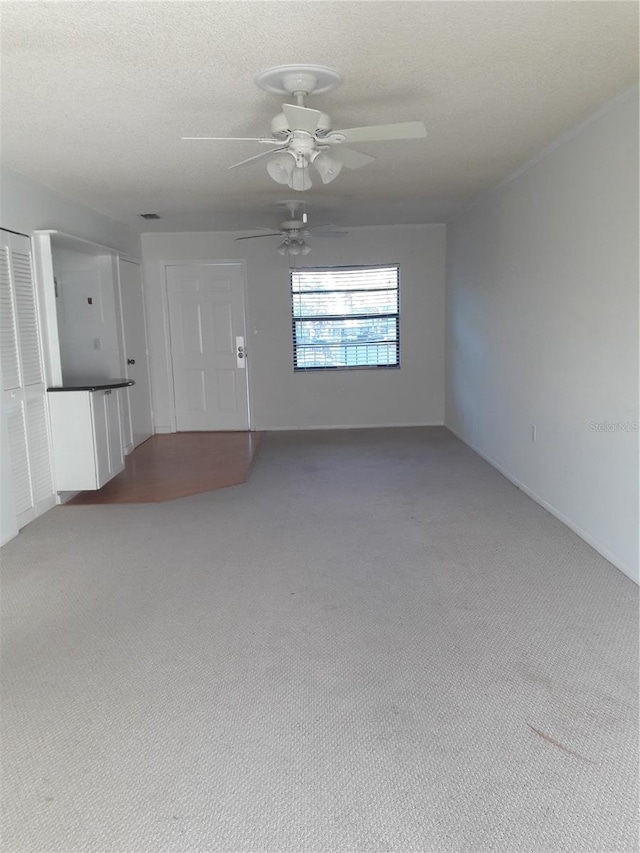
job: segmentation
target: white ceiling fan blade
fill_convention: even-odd
[[[339,145],[331,149],[330,157],[340,162],[348,169],[358,169],[370,163],[377,158]]]
[[[289,129],[292,130],[301,130],[309,133],[314,134],[318,126],[319,120],[321,115],[320,111],[315,110],[290,104],[283,104],[283,111],[287,120]]]
[[[344,141],[349,142],[381,141],[410,139],[426,137],[427,133],[422,121],[409,122],[372,126],[368,126],[337,130],[332,133],[341,135],[345,137]]]
[[[272,232],[274,233],[265,234],[253,235],[242,237],[235,238],[236,241],[240,240],[253,239],[264,237],[282,236],[282,232]]]
[[[346,231],[336,231],[324,230],[314,231],[313,228],[310,232],[310,236],[316,238],[340,238],[344,237],[349,233]]]
[[[312,226],[309,230],[311,236],[325,238],[338,238],[346,236],[348,232],[344,230],[339,230],[338,227],[332,224],[321,224],[323,225]]]
[[[322,223],[318,224],[309,226],[312,230],[316,231],[329,230],[336,230],[337,226],[332,223]]]
[[[245,165],[264,157],[270,156],[277,152],[286,150],[286,146],[281,146],[281,147],[267,151],[261,153],[253,156],[247,159],[234,164],[228,167],[228,169],[233,169],[237,167]]]
[[[265,144],[273,144],[280,145],[282,141],[271,138],[239,137],[222,137],[200,136],[197,137],[193,136],[184,136],[179,138],[183,141],[250,141]]]

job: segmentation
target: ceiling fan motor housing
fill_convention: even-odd
[[[280,223],[279,228],[281,231],[285,231],[290,233],[295,232],[299,232],[304,229],[304,223],[299,220],[287,220]]]
[[[295,129],[290,127],[284,113],[279,113],[273,119],[271,123],[271,131],[274,138],[279,139],[286,139]],[[331,129],[331,122],[329,116],[324,113],[320,113],[317,124],[316,132],[322,135],[326,135]]]

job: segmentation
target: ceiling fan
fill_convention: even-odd
[[[262,158],[273,157],[267,161],[267,170],[272,179],[295,190],[304,191],[312,186],[310,171],[311,164],[325,184],[334,180],[343,168],[358,169],[373,161],[374,157],[347,147],[345,143],[371,142],[422,138],[427,135],[423,122],[415,121],[333,130],[328,114],[304,106],[304,99],[307,95],[324,93],[335,89],[342,81],[341,75],[331,68],[313,65],[285,65],[268,69],[256,76],[255,83],[261,88],[274,94],[295,96],[297,104],[283,104],[282,111],[271,122],[271,137],[180,137],[184,140],[226,141],[250,141],[275,147],[227,167],[231,169],[252,163]]]
[[[277,229],[266,229],[269,233],[252,235],[236,238],[236,240],[244,240],[265,237],[281,237],[282,241],[277,250],[282,256],[289,255],[306,255],[312,250],[306,240],[309,236],[324,238],[342,238],[349,233],[345,230],[337,230],[334,225],[326,224],[315,226],[309,226],[306,210],[301,209],[297,202],[293,201],[278,203],[277,207],[283,207],[287,209],[290,218],[281,222]]]

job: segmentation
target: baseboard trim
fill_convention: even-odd
[[[436,422],[424,422],[371,424],[325,425],[291,426],[261,427],[256,427],[256,430],[264,432],[289,431],[332,430],[371,429],[403,428],[430,427],[442,427],[446,425],[441,421]]]
[[[375,424],[336,424],[328,425],[324,424],[300,426],[259,426],[253,425],[249,430],[253,432],[299,431],[322,430],[374,429],[397,428],[434,427],[441,427],[445,426],[444,421],[434,421],[432,422],[411,422]],[[175,432],[169,427],[154,427],[154,434],[172,434]]]
[[[2,547],[6,544],[11,541],[18,536],[20,530],[16,529],[4,535],[0,541],[0,547]]]
[[[445,424],[446,428],[456,437],[519,489],[529,497],[571,530],[608,561],[635,583],[639,583],[630,567],[578,525],[563,513],[531,489],[492,458],[466,439],[450,426]]]

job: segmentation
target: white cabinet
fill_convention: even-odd
[[[51,425],[56,487],[59,492],[93,490],[99,489],[124,468],[123,444],[121,426],[120,395],[125,389],[108,388],[96,390],[74,390],[50,391],[48,395]]]
[[[132,259],[126,259],[113,249],[53,230],[34,231],[33,238],[37,275],[45,319],[44,338],[48,386],[58,387],[75,383],[79,377],[105,382],[117,377],[129,377],[136,385],[119,394],[121,422],[125,454],[153,433],[143,288],[140,264]]]

